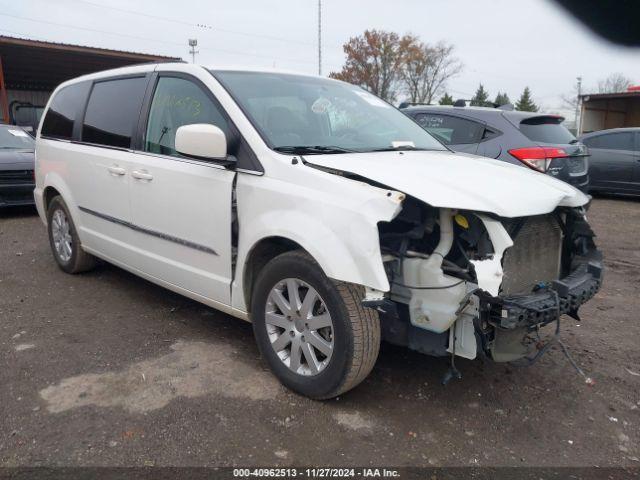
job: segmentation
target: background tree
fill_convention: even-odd
[[[445,92],[439,101],[439,105],[453,105],[454,103],[452,96]]]
[[[345,64],[340,72],[331,72],[330,77],[345,81],[362,87],[374,94],[388,101],[394,101],[397,93],[397,82],[400,68],[403,58],[402,47],[398,33],[375,30],[365,30],[363,35],[351,38],[343,47],[347,58]]]
[[[582,92],[579,92],[578,83],[575,83],[572,90],[570,93],[566,93],[561,95],[562,107],[573,112],[574,112],[579,104],[579,94]]]
[[[613,73],[605,79],[598,82],[598,93],[612,93],[625,92],[632,83],[630,79],[626,77],[621,73]]]
[[[493,103],[499,106],[510,104],[511,102],[507,94],[506,93],[498,92]]]
[[[489,96],[488,92],[484,88],[482,84],[480,83],[478,88],[475,94],[471,100],[471,106],[489,106],[490,104],[489,99],[488,101]]]
[[[529,87],[527,86],[524,90],[518,101],[515,106],[516,110],[522,111],[537,112],[539,108],[533,101]]]
[[[400,76],[405,93],[409,96],[411,102],[418,103],[431,103],[444,89],[448,80],[458,74],[462,69],[462,63],[453,56],[454,46],[444,42],[440,42],[435,45],[431,46],[420,41],[418,37],[406,35],[400,41],[402,54]]]

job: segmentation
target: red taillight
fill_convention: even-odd
[[[551,161],[555,158],[569,157],[568,156],[564,149],[555,147],[526,147],[528,148],[510,149],[509,153],[526,165],[531,168],[541,172],[546,172]]]

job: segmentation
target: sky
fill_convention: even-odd
[[[573,115],[562,106],[561,94],[570,94],[578,76],[583,77],[583,92],[595,91],[599,80],[614,72],[620,72],[640,85],[640,49],[631,49],[611,44],[593,34],[549,0],[322,0],[322,33],[323,75],[340,70],[344,60],[342,45],[351,37],[373,28],[417,35],[425,42],[434,43],[443,40],[455,45],[455,54],[465,65],[462,73],[448,82],[448,92],[455,98],[470,98],[481,81],[493,99],[498,91],[506,91],[514,103],[525,86],[529,86],[535,100],[545,111]],[[207,65],[232,65],[275,68],[310,73],[318,73],[318,0],[46,0],[0,0],[0,34],[50,41],[182,57],[190,61],[188,38],[198,38],[196,62]]]

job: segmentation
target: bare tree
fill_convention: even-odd
[[[411,102],[422,103],[430,103],[439,95],[444,92],[448,80],[461,72],[462,66],[461,62],[453,56],[454,46],[444,42],[440,42],[432,46],[419,41],[418,37],[407,35],[401,41],[402,46],[401,50],[403,55],[400,76],[406,93],[409,97]]]
[[[605,79],[598,82],[598,93],[615,93],[622,92],[626,91],[631,84],[631,80],[623,75],[624,74],[618,72],[610,75]]]
[[[394,101],[397,93],[397,81],[403,56],[402,51],[402,43],[397,33],[374,30],[366,30],[363,35],[352,38],[342,47],[347,57],[345,64],[340,72],[331,72],[330,77],[349,82],[361,86],[380,97],[388,101]]]
[[[562,107],[567,110],[575,111],[579,103],[579,93],[577,84],[575,84],[571,92],[567,94],[562,94],[561,97],[562,103]]]

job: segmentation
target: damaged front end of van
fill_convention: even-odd
[[[391,286],[387,301],[369,304],[384,311],[382,325],[384,338],[389,342],[402,345],[432,355],[452,354],[471,359],[483,353],[499,363],[535,356],[539,347],[538,334],[542,327],[557,321],[564,313],[577,319],[580,306],[594,296],[601,286],[603,273],[601,255],[595,246],[593,232],[586,221],[584,208],[560,207],[548,214],[524,217],[508,218],[477,212],[430,207],[408,198],[403,211],[393,220],[379,225],[384,264]]]
[[[348,159],[314,158],[316,164],[357,180],[367,179],[406,194],[401,207],[392,220],[378,222],[381,255],[390,290],[383,292],[369,289],[363,305],[379,310],[384,340],[431,355],[451,355],[472,359],[483,354],[500,363],[536,357],[541,347],[539,334],[543,326],[555,323],[559,333],[560,317],[565,314],[577,319],[580,307],[598,292],[603,279],[602,256],[594,242],[595,235],[585,218],[589,197],[562,182],[501,163],[465,155],[445,156],[433,152],[428,160],[418,152],[401,152],[394,158],[373,155],[361,161]]]

